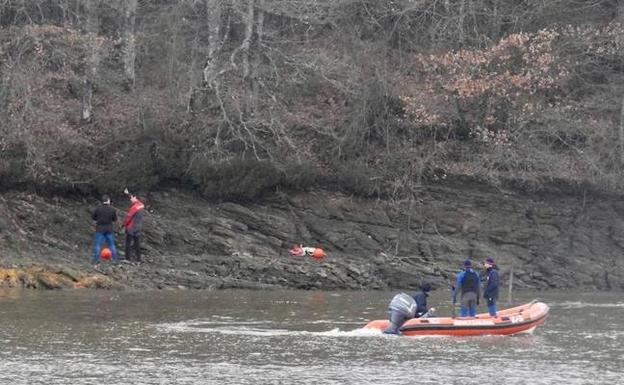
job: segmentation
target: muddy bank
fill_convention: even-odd
[[[102,287],[211,289],[232,288],[370,289],[415,288],[423,281],[432,281],[437,288],[448,287],[463,259],[493,256],[499,263],[504,281],[513,265],[515,287],[544,289],[553,288],[624,289],[624,200],[554,193],[537,195],[487,188],[475,183],[448,183],[426,188],[415,201],[394,203],[366,200],[320,191],[294,195],[277,195],[260,203],[248,204],[208,202],[190,193],[173,189],[150,193],[146,200],[148,207],[144,237],[145,261],[141,264],[102,264],[99,271],[94,270],[89,261],[93,230],[88,211],[96,204],[95,200],[39,196],[22,192],[3,192],[0,196],[0,266],[23,271],[34,268],[54,272],[71,270],[81,277],[100,277]],[[322,261],[290,256],[287,250],[293,243],[324,246],[329,255]],[[128,202],[116,200],[112,205],[125,210]],[[57,287],[73,287],[78,280],[73,279]],[[9,285],[7,279],[0,279],[0,285]],[[118,247],[124,240],[118,235]]]

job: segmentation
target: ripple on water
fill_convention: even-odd
[[[221,321],[192,320],[172,323],[165,323],[154,325],[157,330],[163,333],[212,333],[230,335],[265,336],[265,337],[278,336],[303,336],[308,335],[312,336],[337,337],[356,337],[377,336],[390,337],[375,329],[359,328],[345,331],[335,328],[328,331],[323,331],[317,332],[302,330],[292,330],[275,328],[271,328],[272,322],[252,321],[229,323],[225,324]],[[309,324],[341,324],[341,322],[317,321]],[[253,326],[265,325],[264,329]],[[353,324],[350,322],[344,322],[344,324]]]
[[[615,309],[620,308],[624,309],[624,302],[610,303],[595,303],[576,301],[567,301],[565,302],[557,303],[549,305],[551,308],[572,309],[595,308],[613,308]]]
[[[146,294],[133,293],[105,305],[106,309],[99,311],[102,304],[91,300],[78,302],[69,293],[66,302],[46,307],[46,300],[20,312],[29,316],[15,319],[0,318],[0,326],[5,344],[0,351],[0,384],[130,384],[341,384],[354,385],[419,383],[424,384],[606,384],[613,385],[621,383],[624,358],[624,327],[621,321],[623,305],[615,295],[580,296],[581,301],[552,302],[550,318],[534,335],[513,336],[451,337],[402,337],[385,335],[377,330],[363,329],[363,312],[384,313],[369,304],[386,304],[386,295],[373,293],[345,293],[310,299],[308,293],[275,293],[235,292],[235,296],[253,304],[252,312],[233,305],[230,293],[174,293],[168,303],[166,296],[159,292],[152,299]],[[66,314],[85,315],[73,323]],[[56,316],[57,322],[50,321],[56,308],[62,309]],[[137,302],[150,304],[135,311]],[[603,303],[589,303],[593,297]]]

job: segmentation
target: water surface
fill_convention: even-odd
[[[385,308],[393,292],[223,291],[152,291],[148,292],[82,291],[41,292],[37,291],[5,290],[0,293],[0,384],[406,384],[410,383],[425,384],[618,384],[624,381],[624,301],[620,293],[519,293],[514,300],[520,302],[538,297],[552,308],[548,320],[531,335],[470,337],[396,337],[361,329],[367,321],[385,317]],[[448,292],[435,292],[430,301],[444,315],[450,314]]]

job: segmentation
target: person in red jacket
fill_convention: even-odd
[[[137,196],[124,191],[130,196],[131,205],[125,218],[123,224],[126,233],[125,250],[125,258],[130,261],[135,260],[139,263],[141,261],[140,240],[140,234],[143,226],[144,214],[144,204]]]

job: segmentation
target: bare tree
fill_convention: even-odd
[[[265,0],[258,0],[257,18],[256,25],[256,36],[254,58],[252,65],[252,94],[251,101],[253,109],[256,109],[259,96],[261,76],[260,70],[262,59],[264,24],[265,11],[264,10]]]
[[[91,121],[92,117],[92,95],[99,62],[99,52],[97,36],[99,23],[99,17],[97,13],[97,7],[100,0],[85,0],[86,24],[85,28],[89,38],[88,48],[90,51],[87,57],[85,65],[83,84],[82,107],[81,119],[85,121]]]
[[[218,55],[225,40],[225,35],[222,39],[222,31],[223,1],[219,0],[206,0],[206,4],[208,31],[208,51],[202,72],[204,86],[211,87],[218,75],[217,61]]]
[[[457,25],[458,35],[459,41],[461,45],[464,45],[466,40],[465,31],[466,8],[466,0],[460,0]]]
[[[126,89],[130,90],[134,89],[136,80],[135,70],[136,52],[136,24],[137,0],[127,0],[125,3],[123,33],[122,32],[123,44],[122,51],[125,81],[125,85]]]
[[[619,159],[621,164],[624,165],[624,95],[622,95],[620,114],[619,130],[618,132],[619,150],[620,154]],[[620,1],[617,6],[616,12],[615,23],[622,25],[624,25],[624,3]],[[619,50],[624,57],[624,34],[620,34],[619,38],[616,41]]]
[[[251,49],[255,20],[255,0],[247,0],[247,9],[245,17],[245,30],[244,39],[241,46],[242,56],[242,70],[244,93],[242,110],[246,118],[251,115],[253,111],[253,83],[251,66],[251,62],[253,59],[253,53]]]

